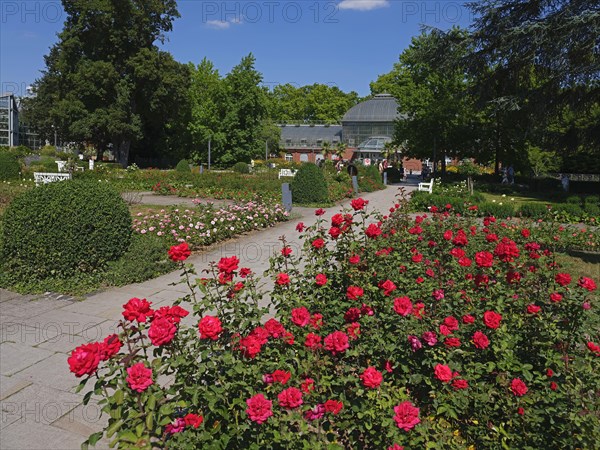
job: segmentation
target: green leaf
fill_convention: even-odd
[[[117,430],[123,425],[123,420],[119,420],[115,422],[106,429],[106,434],[108,438],[112,437]]]

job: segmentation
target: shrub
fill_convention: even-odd
[[[586,204],[591,204],[600,205],[600,197],[595,195],[590,195],[585,197],[584,202]]]
[[[548,214],[548,210],[547,206],[539,203],[525,203],[520,206],[519,211],[522,216],[531,218],[536,219],[541,219],[545,218]]]
[[[579,204],[566,203],[564,204],[558,204],[553,207],[554,211],[556,212],[578,217],[582,215],[583,210]]]
[[[566,199],[566,203],[570,204],[581,205],[581,198],[578,196],[570,196]]]
[[[243,162],[237,162],[232,168],[233,171],[242,174],[248,174],[249,172],[249,165]]]
[[[20,166],[16,157],[10,153],[6,153],[2,152],[0,155],[0,180],[10,180],[15,179],[19,177],[20,170]]]
[[[129,245],[131,234],[131,219],[127,206],[116,191],[104,183],[75,180],[47,184],[31,190],[14,199],[4,214],[3,247],[0,252],[7,267],[14,273],[16,281],[28,277],[40,278],[67,276],[77,272],[92,272],[102,267],[108,262],[116,259],[122,255]]]
[[[484,202],[479,205],[479,209],[481,213],[485,216],[492,216],[498,218],[505,218],[514,216],[515,212],[513,205],[508,203],[504,203]]]
[[[183,159],[179,161],[175,168],[176,172],[183,173],[190,173],[190,169],[188,161],[184,159]]]
[[[292,195],[294,203],[300,204],[323,203],[328,201],[328,190],[324,175],[320,169],[315,164],[309,163],[305,163],[300,167],[291,184]]]
[[[584,208],[585,214],[586,212],[589,216],[596,217],[600,217],[600,206],[594,203],[585,203]]]
[[[42,147],[40,151],[40,154],[43,156],[49,156],[53,157],[56,156],[57,151],[55,146],[47,145],[43,147]]]

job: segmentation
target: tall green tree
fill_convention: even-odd
[[[56,126],[62,141],[88,142],[94,145],[100,154],[111,145],[119,161],[124,165],[128,163],[132,146],[142,141],[145,134],[159,122],[166,125],[180,113],[176,105],[185,89],[186,70],[168,54],[159,50],[154,43],[164,41],[165,33],[171,31],[173,20],[179,17],[175,0],[62,0],[66,20],[58,41],[45,58],[46,69],[34,85],[36,96],[27,103],[28,117],[43,136],[51,136]],[[158,146],[168,141],[162,135],[157,142]],[[161,111],[160,120],[151,115]],[[145,152],[144,148],[138,147],[139,152]]]
[[[462,67],[458,64],[451,69],[436,65],[432,57],[443,47],[447,58],[458,61],[464,56],[467,50],[460,39],[456,45],[448,45],[451,41],[441,34],[431,30],[413,38],[410,46],[400,55],[400,59],[391,72],[382,76],[370,86],[373,94],[384,92],[394,95],[399,103],[399,111],[403,117],[396,121],[394,141],[398,143],[406,142],[404,152],[408,156],[439,161],[444,173],[446,155],[461,158],[473,156],[482,159],[487,158],[477,141],[475,132],[480,119],[474,106],[472,97],[469,93],[470,81]],[[452,32],[456,37],[465,35],[466,31],[455,28]]]

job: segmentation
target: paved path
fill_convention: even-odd
[[[182,197],[166,195],[157,195],[152,192],[138,192],[132,191],[130,192],[125,192],[121,194],[122,198],[127,202],[131,204],[138,204],[162,206],[182,205],[191,206],[195,206],[194,200],[198,201],[203,204],[208,203],[212,203],[216,206],[220,207],[226,205],[234,204],[234,201],[230,200],[211,200],[203,198],[193,199],[195,198]]]
[[[68,370],[67,356],[73,348],[86,342],[97,341],[114,332],[117,321],[121,318],[122,306],[131,297],[147,298],[156,307],[170,304],[185,292],[183,285],[169,286],[179,280],[179,272],[174,272],[146,282],[113,289],[89,296],[83,302],[56,295],[24,296],[0,289],[0,401],[2,414],[0,424],[0,449],[79,449],[81,443],[92,433],[101,430],[107,422],[106,414],[100,417],[100,407],[93,401],[86,406],[82,405],[83,393],[74,393],[77,380]],[[218,261],[221,257],[235,255],[240,258],[242,267],[249,267],[261,275],[269,266],[269,258],[275,249],[280,249],[279,236],[285,235],[291,247],[298,252],[302,244],[294,227],[300,220],[309,225],[315,222],[314,209],[295,208],[293,213],[301,217],[272,228],[251,233],[234,240],[215,245],[189,259],[195,266],[198,273],[212,261]],[[390,186],[386,190],[363,195],[369,202],[369,209],[387,212],[398,192],[397,186]],[[329,208],[326,217],[332,217],[341,207]],[[402,185],[414,190],[415,179]],[[101,441],[96,448],[107,448],[107,441]]]

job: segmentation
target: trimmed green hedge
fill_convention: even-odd
[[[19,163],[17,159],[13,154],[5,152],[0,152],[0,180],[11,180],[19,178],[20,168]]]
[[[132,223],[128,208],[117,192],[107,184],[93,181],[74,180],[47,184],[26,192],[12,201],[4,215],[2,247],[0,251],[5,270],[10,271],[13,281],[17,282],[30,277],[39,278],[68,276],[82,272],[93,272],[105,266],[107,262],[118,259],[128,248],[131,239]]]
[[[328,190],[326,181],[323,173],[319,167],[311,163],[305,163],[300,167],[292,182],[291,187],[293,202],[299,204],[322,203],[328,201]]]

